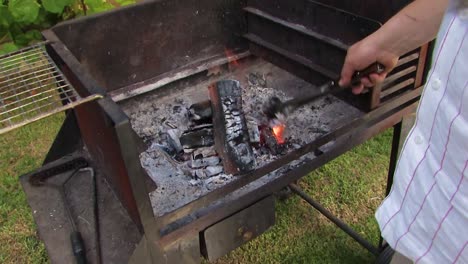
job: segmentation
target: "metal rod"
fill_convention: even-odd
[[[4,63],[3,67],[2,68],[6,67],[10,67],[16,64],[23,62],[23,60],[22,59],[31,57],[37,54],[39,54],[38,50],[37,49],[32,49],[22,52],[17,53],[17,54],[5,57],[0,59],[0,63]],[[7,64],[9,63],[17,61],[19,61],[20,59],[20,62],[17,62],[13,64]]]
[[[79,104],[102,98],[102,95],[92,95],[82,99],[77,92],[61,72],[57,65],[48,54],[44,47],[51,42],[47,41],[1,56],[0,57],[0,134],[10,131],[14,129],[62,111],[73,108]]]
[[[52,60],[50,56],[47,53],[45,49],[42,49],[42,52],[45,57],[47,60],[55,69],[54,75],[59,78],[70,87],[73,87],[66,77],[62,74],[61,75],[61,71],[57,65],[54,60]],[[72,96],[76,97],[79,94],[76,92],[77,91],[73,92]],[[66,95],[68,99],[70,99],[68,95]]]
[[[41,42],[31,46],[15,51],[14,52],[3,55],[0,56],[0,61],[6,58],[12,57],[17,55],[19,54],[23,54],[31,50],[34,50],[39,48],[52,42],[53,41],[47,40],[42,42]]]
[[[289,186],[293,192],[294,192],[320,212],[320,213],[326,217],[355,240],[370,252],[376,256],[379,254],[379,250],[368,241],[356,232],[349,226],[331,213],[326,209],[319,203],[314,200],[295,184],[291,183]]]
[[[38,102],[46,100],[52,98],[59,94],[54,94],[46,96],[25,104],[20,105],[22,106],[12,108],[4,112],[0,112],[0,116],[5,115],[16,110],[23,109],[27,106],[31,105]],[[46,94],[52,92],[56,92],[55,89],[53,90],[48,90],[29,97],[23,99],[27,99],[35,97]],[[40,106],[27,111],[23,111],[25,115],[27,113],[37,110],[44,107],[50,104],[47,104]],[[25,101],[22,99],[14,102],[6,105],[6,106],[14,104],[18,102]],[[52,103],[56,102],[60,102],[61,100],[59,101],[53,101]],[[64,88],[62,87],[57,87],[60,88]],[[12,118],[15,117],[14,115]]]
[[[14,96],[12,96],[16,98],[16,100],[19,100],[19,98],[17,94],[17,90],[16,90],[15,86],[12,86],[11,83],[7,82],[8,87],[12,87],[13,88]],[[10,80],[8,74],[6,77],[8,81]],[[7,111],[9,110],[5,111],[5,112],[9,112]],[[21,110],[23,110],[22,108]]]
[[[8,78],[8,74],[7,77],[8,79],[4,81],[1,81],[0,84],[7,83],[13,84],[12,83],[12,81],[19,80],[27,81],[32,80],[36,77],[35,76],[24,79],[23,79],[25,76],[37,74],[37,73],[46,71],[47,72],[37,76],[45,76],[54,72],[55,71],[53,66],[48,68],[47,68],[36,71],[35,72],[33,71],[29,73],[12,78]]]
[[[14,72],[20,67],[22,63],[28,66],[33,63],[36,59],[39,61],[43,60],[40,50],[32,50],[31,52],[18,54],[3,61],[0,61],[0,69],[2,74],[10,74],[13,72],[17,73],[18,72]]]
[[[394,173],[395,171],[398,157],[400,140],[401,139],[402,123],[403,122],[398,122],[393,128],[393,134],[391,152],[390,157],[389,166],[385,196],[387,196],[389,193],[391,189],[393,182]]]
[[[42,58],[37,62],[44,62],[44,64],[38,64],[33,67],[28,67],[27,69],[19,71],[15,71],[17,68],[15,67],[11,69],[3,70],[5,71],[0,71],[0,75],[7,74],[11,74],[9,73],[14,71],[16,72],[13,73],[16,74],[20,74],[23,72],[29,71],[33,69],[36,69],[42,67],[47,66],[50,64]],[[25,60],[22,62],[28,62],[31,60]],[[38,54],[40,54],[39,52]]]
[[[95,100],[97,100],[103,98],[103,96],[99,94],[95,94],[69,103],[61,107],[53,109],[51,111],[44,113],[38,115],[7,127],[3,128],[0,127],[0,134],[2,134],[23,126],[25,125],[39,120],[55,114],[66,110],[71,109],[81,104]],[[5,120],[1,120],[0,123],[8,120],[12,118],[10,118]]]
[[[53,88],[43,91],[39,92],[30,96],[24,97],[18,100],[11,103],[5,104],[5,106],[8,106],[16,104],[16,103],[24,101],[28,99],[32,99],[35,97],[41,96],[41,95],[52,92],[63,93],[63,92],[56,91],[65,87],[68,87],[68,85],[62,85],[64,86],[54,87]],[[36,90],[40,88],[43,88],[54,84],[44,84],[46,85],[42,85],[30,90],[16,94],[19,95],[23,94],[26,92],[30,92]],[[4,100],[7,99],[14,97],[12,96],[4,98]],[[5,113],[7,112],[2,112],[4,113],[0,113],[0,115]],[[23,107],[27,105],[25,105],[20,106]]]
[[[92,167],[88,167],[80,170],[85,171],[89,171],[92,179],[93,185],[93,205],[95,234],[95,238],[96,244],[95,248],[96,252],[96,263],[101,263],[102,261],[100,242],[100,231],[99,224],[100,220],[99,216],[98,197],[98,193],[97,178],[94,170]]]
[[[30,86],[36,84],[40,84],[42,85],[31,89],[27,89],[21,92],[15,94],[17,95],[21,95],[28,92],[38,89],[47,85],[56,84],[55,82],[50,82],[46,84],[41,84],[42,82],[55,79],[55,76],[52,76],[42,79],[37,78],[42,76],[44,75],[35,76],[35,78],[39,80],[30,83],[24,82],[27,80],[22,80],[22,81],[24,84],[19,87],[16,88],[19,89]],[[4,100],[14,97],[15,96],[9,95],[11,96],[3,97],[3,101]],[[6,94],[12,91],[5,91],[1,93],[0,94],[1,95]]]
[[[388,173],[387,180],[386,188],[385,197],[390,193],[391,188],[393,184],[394,174],[395,171],[398,158],[400,141],[401,139],[402,126],[402,122],[400,122],[393,126],[393,134],[391,150],[390,157]],[[379,245],[378,245],[380,252],[383,248],[383,239],[380,235],[379,241]]]

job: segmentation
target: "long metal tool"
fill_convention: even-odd
[[[60,186],[56,186],[60,193],[63,203],[72,231],[70,234],[70,238],[72,250],[74,256],[77,264],[87,264],[86,252],[83,239],[81,233],[78,229],[76,225],[75,221],[72,215],[69,204],[68,204],[65,191],[65,187],[67,183],[76,173],[80,171],[80,169],[75,169],[69,176]],[[94,178],[94,171],[93,176]]]
[[[321,97],[330,94],[335,94],[349,87],[342,87],[338,85],[338,80],[332,80],[320,86],[317,93],[311,93],[311,94],[299,97],[283,102],[277,97],[273,97],[266,103],[263,111],[267,117],[271,120],[283,120],[292,112],[299,107],[311,102],[312,102]],[[384,66],[379,63],[374,63],[361,71],[359,71],[354,74],[350,86],[355,86],[361,83],[361,78],[368,76],[373,73],[382,73],[384,70]]]
[[[34,186],[50,186],[57,190],[60,194],[64,209],[72,231],[70,235],[71,248],[77,264],[83,264],[88,263],[85,246],[81,233],[78,229],[69,205],[66,194],[66,185],[77,173],[86,171],[89,172],[92,179],[93,191],[94,192],[93,201],[96,235],[96,257],[97,263],[101,263],[100,240],[99,223],[97,193],[97,184],[94,170],[84,158],[76,158],[65,163],[36,173],[30,177],[30,183]],[[71,169],[73,170],[62,183],[56,184],[48,183],[47,180],[48,179]]]

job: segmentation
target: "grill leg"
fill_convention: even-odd
[[[361,236],[345,223],[335,216],[329,211],[322,206],[321,204],[314,200],[309,196],[300,188],[296,184],[292,183],[289,186],[292,191],[297,194],[311,205],[326,217],[355,240],[370,252],[377,256],[379,253],[379,249],[377,248],[368,241]]]
[[[385,195],[386,197],[390,193],[393,183],[394,175],[399,155],[404,142],[415,121],[415,112],[403,118],[402,121],[393,126],[393,131],[392,146],[391,150],[387,180],[386,190]],[[379,244],[379,251],[383,251],[383,239],[384,238],[380,237]]]

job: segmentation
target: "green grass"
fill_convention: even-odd
[[[0,247],[0,263],[43,263],[47,262],[47,255],[43,243],[39,240],[32,217],[31,211],[27,203],[25,195],[21,187],[18,176],[22,175],[39,167],[56,135],[63,119],[63,115],[56,115],[0,136]]]
[[[321,215],[311,206],[296,196],[282,202],[277,202],[276,209],[276,225],[264,235],[239,248],[221,259],[216,263],[354,263],[373,263],[374,257],[327,219]],[[311,173],[300,181],[300,185],[308,194],[350,225],[363,236],[377,245],[379,238],[378,226],[374,218],[374,213],[384,196],[392,134],[390,129],[382,134]]]
[[[306,203],[294,196],[284,201],[278,201],[276,205],[276,225],[262,236],[239,248],[216,262],[220,264],[227,263],[372,263],[374,257]],[[39,167],[63,120],[63,116],[55,116],[7,134],[0,137],[0,263],[47,263],[47,256],[43,243],[39,240],[25,196],[19,183],[18,176]],[[374,218],[374,211],[382,200],[385,186],[391,138],[391,131],[387,131],[313,172],[301,181],[300,185],[306,192],[348,223],[361,234],[376,244],[378,240],[378,228]]]

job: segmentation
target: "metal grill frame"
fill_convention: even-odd
[[[63,74],[46,51],[46,47],[51,41],[44,41],[22,49],[0,56],[0,135],[20,127],[74,107],[83,103],[102,98],[102,96],[97,94],[86,97],[81,97]]]
[[[281,164],[276,163],[257,172],[245,175],[235,184],[204,197],[162,218],[155,219],[147,195],[146,174],[139,164],[138,156],[140,145],[144,145],[132,129],[128,119],[119,106],[108,97],[90,104],[94,109],[77,109],[77,124],[80,128],[81,136],[95,163],[106,177],[117,194],[121,193],[121,201],[144,235],[134,255],[139,256],[148,253],[145,257],[152,257],[154,263],[171,260],[173,255],[186,257],[188,255],[186,242],[188,237],[196,237],[214,223],[221,221],[227,217],[284,187],[364,141],[401,121],[402,117],[406,116],[413,112],[422,89],[419,85],[415,90],[406,90],[386,101],[362,117],[304,147],[300,150],[280,161],[284,164],[314,150],[332,140],[338,142],[315,159],[308,162],[300,168],[290,171],[274,182],[225,204],[221,203],[207,212],[206,208],[233,191],[261,177]],[[76,58],[83,60],[90,58],[74,51],[73,47],[82,47],[84,40],[94,47],[109,47],[101,42],[96,42],[96,37],[110,42],[114,41],[115,31],[108,37],[102,37],[107,28],[103,26],[96,30],[96,25],[115,25],[114,21],[124,21],[131,14],[140,14],[137,8],[129,8],[97,15],[93,17],[66,23],[44,33],[45,38],[53,40],[51,47],[64,62],[65,72],[73,76],[66,75],[78,89],[81,82],[83,90],[92,91],[104,88],[96,86],[96,73],[88,61],[87,64],[80,63]],[[163,13],[168,11],[163,7],[169,3],[175,5],[182,1],[158,1],[137,4],[143,11],[155,6],[159,7],[150,9]],[[165,228],[185,216],[195,216],[191,222],[176,226],[170,230]],[[64,38],[67,32],[77,32],[90,32],[87,38]],[[183,2],[186,12],[179,12],[186,17],[195,9],[189,3]],[[178,88],[185,80],[175,79],[166,88]],[[125,30],[134,31],[135,23],[120,27]],[[428,70],[423,67],[417,70],[426,74]],[[57,142],[68,137],[56,138]],[[201,10],[203,2],[196,7]],[[155,15],[151,12],[151,17],[164,17]],[[117,33],[119,39],[124,39]],[[113,180],[119,184],[112,184]],[[146,21],[140,17],[140,21]]]

